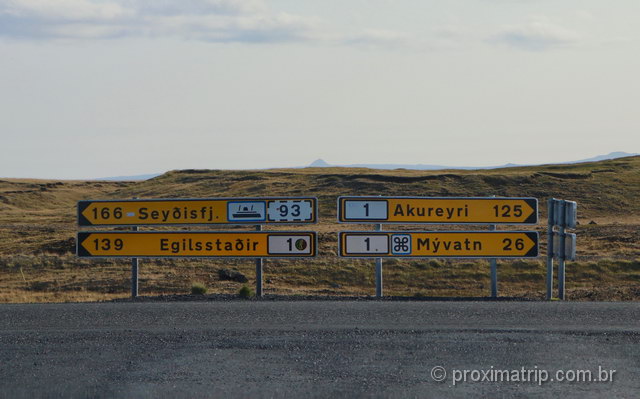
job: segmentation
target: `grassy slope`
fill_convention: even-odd
[[[344,168],[316,168],[255,171],[222,171],[196,170],[174,171],[150,180],[123,188],[113,193],[112,197],[140,196],[145,197],[259,196],[266,195],[314,195],[320,198],[322,216],[335,216],[335,198],[340,195],[400,195],[449,196],[531,196],[543,199],[553,196],[578,200],[583,217],[620,216],[624,214],[640,215],[640,156],[609,161],[569,165],[555,165],[474,171],[446,171],[380,170]]]
[[[545,201],[550,196],[575,200],[579,202],[579,261],[568,266],[567,284],[573,297],[635,299],[640,297],[635,287],[640,279],[640,156],[615,160],[571,165],[554,165],[475,171],[427,171],[336,168],[277,169],[261,171],[231,171],[197,170],[174,171],[144,182],[61,182],[8,179],[0,182],[0,301],[65,300],[87,300],[127,295],[128,289],[128,263],[124,261],[81,261],[72,256],[75,232],[75,202],[80,199],[133,198],[172,198],[236,196],[283,196],[306,195],[319,197],[321,223],[311,228],[320,231],[321,257],[311,261],[269,261],[266,266],[267,286],[274,293],[372,293],[373,279],[372,261],[344,260],[335,257],[336,230],[371,227],[336,225],[335,220],[335,202],[338,195],[503,196],[532,196],[540,199],[541,221],[546,216]],[[486,262],[389,261],[385,262],[385,287],[387,293],[405,295],[486,295],[489,284]],[[213,292],[236,292],[239,284],[219,281],[215,270],[224,267],[235,267],[252,278],[252,261],[149,261],[143,262],[141,287],[144,293],[187,293],[193,280],[203,281],[213,288]],[[501,294],[541,297],[544,288],[544,264],[540,261],[501,262],[499,276]]]

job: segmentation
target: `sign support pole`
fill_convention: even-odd
[[[566,234],[564,226],[559,226],[558,234],[560,243],[559,248],[560,255],[558,261],[558,298],[561,300],[565,300],[565,240]]]
[[[263,297],[263,258],[258,258],[255,263],[256,269],[256,297]],[[256,225],[255,231],[262,231],[262,225]]]
[[[555,199],[551,198],[548,201],[548,218],[547,241],[547,265],[546,288],[546,299],[550,301],[553,297],[553,277],[554,269],[553,265],[554,247],[554,233],[553,229],[554,211],[554,207]]]
[[[490,259],[491,287],[491,297],[493,298],[497,298],[498,296],[497,279],[497,261],[494,257],[493,259]],[[495,231],[496,229],[496,225],[490,225],[489,230],[491,231]]]
[[[382,258],[376,258],[375,276],[376,284],[376,298],[383,298],[383,285],[382,262]],[[375,231],[382,231],[382,224],[375,224]]]
[[[138,289],[139,285],[138,281],[139,271],[138,272],[139,264],[139,258],[132,258],[131,261],[131,297],[135,299],[138,295]],[[133,226],[131,231],[138,231],[138,226]]]

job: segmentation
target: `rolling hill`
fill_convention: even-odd
[[[544,234],[545,200],[550,197],[574,200],[579,203],[578,260],[568,268],[567,285],[570,298],[639,299],[637,284],[640,278],[640,156],[594,162],[480,170],[378,170],[363,168],[330,168],[276,169],[249,171],[201,170],[172,171],[146,181],[55,181],[6,179],[0,182],[0,301],[89,300],[128,296],[128,262],[120,260],[79,260],[74,255],[76,225],[75,204],[80,199],[178,198],[285,196],[317,196],[320,204],[320,225],[310,227],[320,232],[320,257],[311,261],[268,261],[266,293],[367,294],[372,293],[373,271],[370,261],[342,259],[335,257],[337,231],[360,227],[335,224],[335,199],[340,195],[487,196],[533,196],[540,200],[541,224],[536,229]],[[386,291],[396,295],[487,295],[488,277],[486,261],[425,261],[385,260]],[[186,293],[194,281],[204,282],[215,292],[236,292],[239,284],[220,280],[216,272],[222,268],[236,268],[252,280],[252,261],[145,260],[142,265],[141,290],[144,294]],[[499,277],[501,294],[539,298],[544,290],[544,264],[540,261],[501,262]]]

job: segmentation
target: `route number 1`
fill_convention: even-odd
[[[388,254],[389,250],[389,240],[387,235],[353,235],[348,235],[345,240],[346,252],[349,254]]]
[[[386,200],[369,200],[365,201],[357,200],[345,200],[344,216],[345,220],[360,220],[364,219],[373,220],[386,220],[388,213]]]

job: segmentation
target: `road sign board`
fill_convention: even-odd
[[[551,199],[552,203],[552,210],[553,214],[549,216],[549,220],[552,225],[573,229],[575,229],[577,225],[577,203],[574,201]]]
[[[562,235],[558,233],[553,233],[553,255],[559,259],[572,260],[576,260],[577,248],[577,238],[576,234],[572,233],[564,233],[564,252],[562,252],[562,244],[561,240]]]
[[[173,258],[185,257],[194,258],[268,258],[291,257],[316,257],[317,237],[316,232],[302,232],[296,231],[280,232],[194,232],[190,231],[174,232],[129,232],[111,231],[109,232],[79,232],[77,239],[77,256],[82,257]]]
[[[339,236],[339,256],[344,257],[375,257],[454,258],[529,258],[538,256],[538,247],[539,237],[537,232],[501,232],[489,231],[485,232],[471,231],[397,232],[341,232]]]
[[[353,223],[436,224],[538,224],[538,203],[536,198],[528,198],[512,197],[508,198],[490,197],[360,197],[338,197],[338,221],[342,223]]]
[[[317,223],[317,198],[305,197],[303,198],[229,198],[207,199],[171,199],[78,201],[78,226],[124,226],[167,225],[255,224],[292,224]]]

